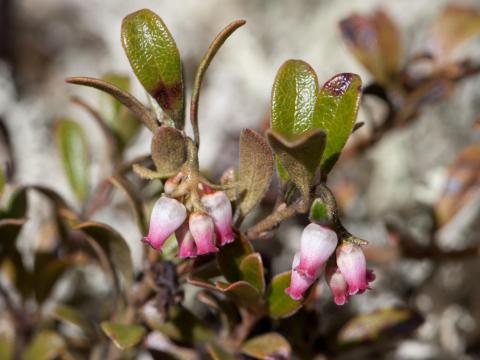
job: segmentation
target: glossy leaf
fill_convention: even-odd
[[[405,336],[413,332],[423,321],[420,315],[408,309],[387,308],[376,311],[370,314],[356,316],[345,324],[340,331],[338,338],[338,342],[342,345],[346,345],[361,344],[376,341],[381,337],[385,337],[389,339],[400,336]]]
[[[116,136],[121,146],[123,147],[138,133],[141,124],[137,118],[118,100],[102,93],[102,108],[103,117],[110,128]],[[116,86],[126,92],[130,92],[130,80],[128,76],[115,73],[109,73],[104,75],[102,79],[107,82]]]
[[[238,191],[240,216],[243,217],[249,213],[260,201],[268,189],[270,185],[273,173],[273,154],[265,139],[261,135],[254,131],[249,129],[244,129],[240,136],[239,182]]]
[[[330,218],[329,217],[327,208],[324,202],[320,199],[315,199],[312,203],[310,210],[310,215],[309,217],[310,221],[314,222],[318,224],[326,224],[330,222]]]
[[[309,196],[311,185],[321,161],[325,146],[326,139],[324,130],[318,130],[309,131],[299,136],[293,141],[289,141],[276,132],[271,131],[267,132],[267,137],[270,144],[279,158],[284,168],[289,176],[305,197]]]
[[[122,25],[122,43],[126,54],[137,77],[147,91],[159,104],[163,110],[174,122],[177,128],[182,129],[184,125],[184,90],[182,68],[179,52],[172,36],[160,17],[148,9],[144,9],[133,13],[124,18]]]
[[[242,261],[245,257],[253,252],[253,248],[249,241],[241,235],[235,240],[235,241],[222,247],[218,253],[217,258],[218,264],[222,273],[229,282],[234,282],[242,279],[242,273],[241,275],[240,265]]]
[[[217,281],[216,284],[216,288],[227,296],[239,306],[240,306],[254,310],[259,308],[261,305],[261,295],[257,289],[252,285],[245,281],[239,281],[229,284],[223,282]]]
[[[119,175],[114,176],[107,178],[112,184],[123,192],[126,196],[131,207],[134,212],[138,227],[141,233],[143,234],[147,233],[148,229],[147,230],[145,215],[142,201],[139,195],[135,190],[132,185],[128,180],[124,178]]]
[[[134,346],[140,342],[145,334],[146,330],[143,326],[139,325],[119,324],[121,323],[107,322],[106,321],[101,323],[101,328],[104,333],[110,338],[117,348],[121,350],[125,350],[130,348]]]
[[[280,334],[272,332],[261,335],[248,340],[244,343],[241,350],[243,354],[250,356],[256,359],[264,360],[277,359],[290,359],[291,347],[288,341]]]
[[[264,269],[261,256],[259,253],[253,253],[246,256],[241,262],[239,267],[241,274],[241,279],[247,282],[257,289],[262,294],[265,290],[265,286]]]
[[[349,73],[343,73],[335,76],[324,84],[319,93],[312,122],[315,129],[323,129],[326,133],[326,144],[322,159],[321,168],[322,174],[328,174],[338,159],[351,133],[355,123],[360,102],[361,94],[361,80],[358,75]]]
[[[28,346],[25,352],[22,357],[23,360],[51,360],[55,359],[60,355],[66,350],[66,344],[62,337],[56,333],[52,331],[43,331],[36,335],[33,340]]]
[[[374,77],[376,81],[382,84],[386,84],[395,78],[402,66],[402,49],[401,38],[397,27],[387,14],[381,10],[377,10],[373,15],[369,16],[354,14],[345,19],[340,22],[340,28],[343,39],[357,59]]]
[[[291,272],[289,271],[276,275],[272,280],[267,297],[268,309],[270,316],[274,318],[282,318],[290,316],[294,314],[303,305],[303,301],[296,301],[286,294],[285,290],[290,284]]]
[[[186,141],[184,136],[180,131],[170,127],[163,126],[156,130],[152,140],[151,149],[152,157],[158,173],[161,177],[169,177],[177,174],[181,166],[186,161]]]
[[[457,48],[472,38],[480,33],[480,11],[472,7],[452,4],[447,6],[432,26],[430,48],[436,56],[448,58]]]
[[[271,128],[277,133],[290,140],[312,129],[312,121],[317,95],[319,90],[317,77],[314,70],[306,63],[300,60],[288,60],[279,69],[275,79],[272,91],[271,104]]]
[[[83,200],[87,197],[89,189],[89,162],[88,147],[83,129],[75,122],[71,120],[66,119],[58,121],[56,128],[56,137],[57,143],[63,162],[63,166],[71,187],[79,200]]]
[[[87,235],[97,244],[98,244],[105,253],[107,257],[112,270],[119,273],[123,279],[124,283],[127,288],[131,285],[133,278],[133,265],[129,247],[125,240],[117,231],[105,224],[90,221],[78,225],[74,228],[81,231]]]
[[[480,193],[480,145],[476,144],[470,146],[463,150],[456,160],[450,166],[448,172],[448,179],[442,195],[435,205],[434,208],[437,220],[440,226],[444,225],[450,221],[460,210],[476,198],[476,194]]]

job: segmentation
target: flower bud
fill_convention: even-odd
[[[309,278],[301,274],[294,269],[299,265],[300,261],[300,254],[296,253],[294,257],[292,266],[290,286],[285,289],[285,293],[291,297],[292,299],[297,301],[302,299],[304,294],[313,283],[315,280],[315,278]]]
[[[179,252],[178,254],[180,258],[188,258],[195,257],[197,254],[196,246],[192,235],[188,227],[188,222],[186,222],[175,232],[179,248]]]
[[[214,223],[211,217],[206,214],[197,212],[190,215],[189,220],[189,226],[190,232],[193,237],[197,250],[197,255],[200,255],[217,252],[218,248],[216,247],[215,242]]]
[[[150,244],[155,249],[159,250],[167,239],[180,227],[186,218],[187,214],[185,206],[176,200],[168,197],[160,197],[155,204],[152,211],[150,221],[149,233],[144,239],[144,241]]]
[[[230,243],[234,241],[234,234],[232,228],[232,209],[231,204],[225,192],[221,191],[216,191],[216,192],[202,196],[202,202],[209,214],[213,219],[217,235],[218,235],[220,246]]]
[[[374,277],[371,271],[367,280],[366,260],[363,252],[360,246],[350,243],[343,243],[337,250],[337,265],[348,285],[349,295],[353,295],[359,292],[362,292],[368,288],[368,280],[372,281]]]
[[[335,250],[338,241],[336,233],[332,230],[326,227],[312,223],[304,228],[301,239],[300,258],[300,264],[294,269],[298,272],[309,278],[314,279],[321,270],[321,268]]]
[[[326,280],[329,287],[333,295],[335,304],[338,305],[344,305],[348,300],[349,294],[348,289],[348,285],[344,277],[340,271],[337,266],[328,266],[326,270]]]
[[[166,180],[164,186],[164,191],[166,194],[170,194],[173,193],[184,176],[184,174],[183,172],[179,172],[174,176]]]

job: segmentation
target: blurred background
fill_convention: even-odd
[[[56,148],[53,135],[55,120],[67,117],[79,122],[87,134],[92,164],[92,184],[97,183],[111,171],[106,143],[98,126],[87,113],[69,101],[74,94],[96,107],[100,102],[97,90],[75,87],[64,82],[65,77],[79,75],[97,77],[112,71],[131,75],[134,95],[146,102],[144,91],[133,75],[120,43],[120,26],[122,17],[146,6],[161,16],[175,38],[184,62],[187,84],[191,84],[198,61],[217,32],[234,19],[245,19],[248,23],[229,39],[211,65],[203,86],[200,114],[201,147],[200,152],[201,167],[216,180],[227,167],[237,164],[237,133],[246,127],[263,130],[268,119],[271,87],[277,70],[285,60],[292,58],[305,60],[316,70],[321,84],[340,71],[359,73],[366,85],[376,80],[352,54],[340,35],[339,22],[354,13],[368,15],[380,7],[398,25],[405,60],[428,48],[431,25],[449,3],[480,8],[480,1],[378,0],[312,0],[296,1],[274,0],[184,0],[180,1],[154,0],[0,0],[0,119],[9,135],[11,150],[3,143],[2,162],[12,156],[14,166],[10,170],[15,183],[44,185],[53,188],[72,203],[76,201],[68,186]],[[341,161],[332,174],[330,184],[335,191],[350,231],[371,242],[371,261],[378,276],[373,290],[352,300],[350,306],[363,313],[387,306],[411,306],[419,310],[423,321],[416,331],[386,351],[389,357],[403,359],[480,359],[480,298],[478,253],[439,262],[413,252],[408,256],[398,258],[387,245],[402,239],[399,233],[406,229],[406,238],[420,248],[433,238],[440,251],[459,251],[480,246],[479,153],[474,151],[468,158],[472,163],[474,180],[460,212],[443,226],[434,223],[431,213],[444,194],[452,175],[452,164],[466,147],[479,142],[480,77],[472,76],[455,83],[455,87],[443,101],[425,105],[413,122],[387,133],[360,155]],[[276,254],[272,267],[276,272],[288,270],[292,253],[297,249],[301,226],[294,222],[271,243],[258,244],[259,248]],[[141,254],[140,237],[127,208],[119,201],[116,207],[98,212],[95,217],[119,229],[129,242],[137,264]],[[21,236],[21,244],[26,249],[34,247],[46,216],[46,203],[32,196],[29,219]],[[358,121],[368,122],[353,138],[369,131],[368,123],[385,115],[386,107],[377,99],[367,98],[362,104]],[[480,36],[461,47],[452,58],[469,58],[480,64]],[[144,128],[125,155],[129,158],[149,153],[149,133]]]

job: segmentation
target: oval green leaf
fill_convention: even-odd
[[[240,269],[240,265],[242,261],[245,257],[253,252],[253,248],[249,241],[241,234],[235,241],[222,247],[217,254],[217,261],[220,269],[225,278],[230,282],[242,280],[242,273]]]
[[[43,331],[35,336],[33,340],[28,346],[25,352],[22,357],[23,360],[52,360],[58,357],[66,348],[66,344],[63,338],[58,334],[52,331]]]
[[[110,338],[117,348],[121,350],[125,350],[130,348],[134,346],[140,342],[145,334],[146,330],[143,326],[139,325],[119,324],[121,323],[107,322],[106,321],[101,323],[101,328],[104,333]]]
[[[272,91],[271,104],[271,128],[288,139],[292,139],[308,130],[310,130],[317,96],[319,90],[317,77],[315,72],[310,65],[300,60],[288,60],[279,69],[275,79]]]
[[[261,256],[259,253],[253,253],[246,256],[241,262],[239,267],[241,272],[241,279],[246,281],[254,287],[262,294],[265,290],[265,286],[264,269]]]
[[[256,359],[264,360],[275,359],[290,359],[291,347],[288,341],[280,334],[272,332],[255,337],[245,342],[241,349],[243,354],[250,356]]]
[[[121,35],[124,49],[136,76],[151,96],[156,100],[163,110],[174,122],[177,128],[182,129],[184,125],[184,87],[180,55],[174,40],[168,29],[159,16],[146,8],[133,13],[123,19]]]
[[[302,307],[303,302],[294,300],[289,296],[285,293],[285,289],[290,285],[291,273],[290,271],[276,275],[272,280],[267,297],[267,301],[269,314],[272,318],[284,318],[292,315]]]
[[[325,150],[322,157],[321,168],[322,174],[326,175],[332,168],[340,156],[342,150],[352,132],[356,119],[361,97],[361,88],[362,82],[358,75],[350,73],[342,73],[335,76],[324,84],[318,96],[312,123],[314,128],[325,130],[327,136]]]
[[[61,155],[64,169],[71,187],[78,199],[83,200],[87,197],[89,189],[89,159],[87,143],[83,129],[75,122],[71,120],[66,119],[58,121],[56,128],[56,135],[57,145]]]

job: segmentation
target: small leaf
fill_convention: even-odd
[[[157,170],[161,177],[169,177],[178,173],[181,166],[186,160],[186,143],[184,135],[180,131],[170,127],[164,126],[157,129],[153,137],[151,147],[151,154]]]
[[[356,316],[345,324],[340,331],[338,337],[338,341],[341,345],[345,345],[363,344],[377,341],[382,337],[390,339],[401,336],[406,336],[414,331],[423,321],[422,317],[417,313],[409,309],[386,308],[378,310],[370,314]]]
[[[17,237],[26,221],[25,219],[1,219],[0,222],[0,263],[14,248]]]
[[[206,349],[212,360],[236,360],[237,358],[232,354],[223,348],[219,345],[215,343],[212,342],[206,345]]]
[[[249,283],[245,281],[239,281],[229,284],[223,282],[217,281],[216,284],[216,288],[227,296],[238,305],[250,309],[254,310],[258,309],[261,304],[261,296],[258,290],[253,286]]]
[[[28,208],[27,187],[19,187],[13,192],[10,197],[4,213],[2,214],[2,218],[18,219],[26,217]]]
[[[254,131],[249,129],[244,129],[240,136],[240,151],[239,174],[239,188],[238,190],[240,199],[239,206],[240,216],[243,217],[249,213],[259,202],[262,198],[270,185],[273,173],[273,154],[265,139],[261,135]]]
[[[126,196],[130,205],[134,212],[139,230],[143,234],[147,233],[146,221],[142,201],[139,195],[135,190],[132,185],[128,180],[124,178],[119,175],[118,175],[107,178],[112,184],[123,192]]]
[[[83,232],[99,245],[106,255],[110,264],[112,271],[120,273],[123,278],[125,287],[128,289],[133,281],[133,265],[129,247],[125,240],[117,231],[105,224],[89,221],[76,226],[75,229]]]
[[[84,77],[71,77],[64,80],[68,83],[92,87],[105,92],[111,95],[128,108],[137,118],[143,122],[145,126],[153,132],[158,128],[158,124],[157,120],[150,110],[144,106],[141,102],[132,95],[114,85],[99,79]]]
[[[271,128],[277,133],[290,140],[303,133],[312,129],[311,125],[318,91],[318,81],[314,70],[306,63],[300,60],[287,60],[280,68],[276,76],[272,91],[271,104]]]
[[[250,356],[256,359],[264,360],[279,359],[277,360],[290,359],[291,347],[288,341],[280,334],[272,332],[273,333],[267,333],[250,339],[244,343],[241,350],[243,354]]]
[[[65,305],[59,305],[53,310],[52,315],[54,318],[65,323],[73,325],[77,327],[83,331],[87,336],[92,336],[95,334],[93,329],[91,325],[82,313],[73,307]]]
[[[218,253],[217,258],[218,264],[222,273],[229,282],[234,282],[242,279],[242,274],[240,269],[240,265],[242,261],[245,257],[253,252],[253,248],[249,241],[241,234],[235,241],[222,247]]]
[[[89,189],[89,159],[87,143],[83,129],[75,122],[65,119],[59,121],[56,126],[56,135],[57,143],[63,162],[64,169],[72,189],[80,201],[87,197]]]
[[[309,196],[311,184],[316,172],[320,164],[325,145],[325,131],[316,129],[303,134],[297,137],[294,141],[290,141],[284,138],[279,134],[272,131],[267,131],[267,137],[270,144],[279,158],[282,164],[289,176],[305,197]]]
[[[71,261],[66,259],[58,259],[56,256],[49,252],[37,252],[35,255],[35,259],[33,275],[33,284],[35,296],[38,303],[41,304],[47,299],[57,282],[68,269],[73,265]]]
[[[285,293],[285,289],[289,287],[290,283],[291,276],[291,272],[289,271],[276,275],[272,280],[267,297],[268,309],[269,313],[272,318],[284,318],[292,315],[303,305],[303,301],[295,301],[289,296]]]
[[[125,107],[118,100],[104,94],[102,94],[102,108],[103,117],[110,128],[114,132],[118,139],[122,148],[138,133],[141,124],[137,118]],[[104,81],[114,85],[126,92],[129,92],[131,87],[129,77],[124,75],[113,73],[108,73],[102,77]]]
[[[449,166],[448,174],[448,178],[442,195],[435,205],[434,208],[437,221],[440,226],[444,225],[454,218],[455,215],[463,208],[472,202],[480,192],[480,145],[477,144],[469,146],[463,150],[456,160]]]
[[[264,268],[261,257],[259,253],[253,253],[243,258],[241,262],[239,267],[241,272],[241,279],[246,281],[257,289],[262,294],[265,290]]]
[[[328,224],[331,220],[329,217],[327,208],[324,202],[320,199],[315,199],[312,203],[310,210],[310,215],[309,217],[310,221],[314,222],[318,224]]]
[[[474,8],[465,6],[452,4],[447,6],[435,22],[434,22],[431,33],[431,40],[430,47],[434,54],[440,57],[448,58],[460,46],[472,38],[480,33],[480,11]]]
[[[357,59],[374,77],[377,82],[384,85],[393,80],[398,74],[402,66],[402,50],[400,34],[396,25],[382,10],[378,10],[371,16],[364,16],[356,14],[350,16],[340,22],[340,28],[343,39]]]
[[[56,333],[52,331],[44,331],[39,333],[35,336],[33,340],[28,346],[25,352],[22,357],[23,360],[51,360],[55,359],[60,355],[66,350],[66,344],[62,337]]]
[[[144,327],[140,325],[132,325],[109,322],[106,321],[101,323],[101,328],[106,335],[110,338],[117,348],[121,350],[125,350],[130,348],[134,346],[140,342],[145,334],[146,331]]]
[[[328,174],[340,156],[341,152],[347,141],[351,133],[355,123],[360,102],[361,94],[361,80],[358,75],[349,73],[343,73],[335,76],[324,84],[319,94],[315,108],[313,120],[313,127],[317,129],[323,129],[326,133],[327,138],[321,166],[322,176]]]
[[[139,80],[147,91],[159,104],[163,110],[174,122],[177,128],[183,129],[184,123],[184,89],[181,60],[179,52],[172,36],[160,17],[148,9],[144,9],[135,12],[125,17],[122,23],[122,43],[133,70]]]

